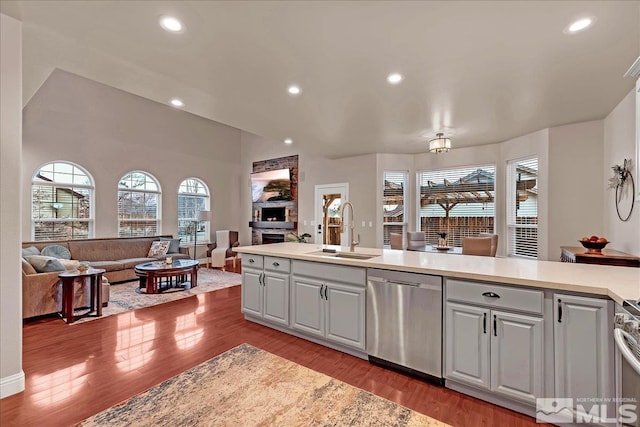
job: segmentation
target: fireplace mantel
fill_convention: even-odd
[[[253,228],[270,229],[296,229],[297,222],[272,221],[271,221],[252,221],[254,222],[249,222],[249,226]]]

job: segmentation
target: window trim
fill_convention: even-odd
[[[95,184],[95,180],[91,174],[87,169],[74,162],[66,160],[53,160],[41,164],[37,167],[32,175],[30,191],[30,235],[32,241],[42,241],[55,240],[57,239],[39,240],[36,239],[35,230],[35,222],[65,223],[66,222],[83,222],[87,223],[87,239],[95,237],[95,195],[96,189]],[[59,188],[72,188],[85,189],[89,190],[89,218],[35,218],[33,208],[34,202],[33,185],[48,187]],[[44,181],[36,181],[38,172],[45,166],[57,163],[63,163],[79,169],[89,180],[92,184],[77,184],[69,183],[69,184]],[[67,236],[70,239],[79,237]]]
[[[150,173],[142,170],[132,170],[121,176],[118,180],[116,196],[116,214],[117,228],[116,230],[118,237],[143,237],[141,236],[135,236],[130,234],[125,236],[120,234],[120,222],[118,205],[119,201],[119,196],[121,191],[128,192],[158,194],[157,213],[155,221],[156,223],[156,235],[162,235],[162,190],[158,179]],[[157,191],[122,188],[120,186],[120,182],[126,177],[134,173],[138,173],[143,174],[150,178],[156,185]]]
[[[177,220],[176,226],[177,228],[177,238],[183,239],[183,235],[185,240],[181,240],[181,243],[193,243],[193,235],[184,235],[180,234],[180,221],[185,219],[181,219],[179,210],[180,208],[180,196],[193,197],[198,197],[206,199],[205,202],[205,210],[211,210],[211,193],[209,187],[202,179],[192,176],[182,180],[178,186],[177,191]],[[199,182],[205,190],[206,194],[186,192],[181,192],[180,187],[181,189],[183,183],[188,180],[195,180]],[[210,240],[211,231],[210,227],[211,221],[206,221],[205,225],[204,236],[210,236],[203,240],[198,239],[196,240],[204,242]],[[195,221],[195,218],[192,218],[191,221]]]
[[[382,208],[383,212],[382,225],[382,248],[390,248],[390,245],[386,245],[384,242],[385,231],[385,226],[402,226],[402,232],[403,246],[406,245],[406,234],[409,223],[408,218],[409,211],[408,206],[409,186],[410,182],[409,179],[410,171],[405,169],[404,170],[396,169],[385,169],[382,173]],[[403,174],[404,178],[403,197],[403,214],[404,222],[384,222],[384,200],[385,178],[387,173],[392,173]]]

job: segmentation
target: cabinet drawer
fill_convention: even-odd
[[[266,256],[264,258],[264,268],[265,270],[281,272],[286,273],[290,273],[290,263],[291,263],[290,259]]]
[[[242,254],[242,267],[245,268],[255,268],[262,269],[263,265],[264,257],[260,255]]]
[[[500,308],[539,314],[543,314],[543,304],[544,296],[542,291],[516,288],[485,283],[470,282],[452,279],[446,279],[445,286],[446,298],[450,301],[456,301],[469,303],[494,308]]]
[[[292,266],[292,271],[294,275],[310,277],[322,280],[334,281],[352,284],[363,287],[366,285],[366,269],[357,267],[352,267],[335,265],[315,262],[311,262],[294,260]]]

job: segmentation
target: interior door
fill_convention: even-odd
[[[315,185],[315,236],[314,243],[321,244],[340,245],[347,242],[347,229],[346,226],[341,234],[340,231],[341,220],[340,215],[341,208],[343,203],[348,200],[348,183]]]

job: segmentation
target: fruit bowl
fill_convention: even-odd
[[[581,243],[583,247],[587,249],[586,253],[601,253],[602,249],[609,243],[611,242],[607,241],[603,242],[593,241],[586,241],[580,240],[579,242]]]

